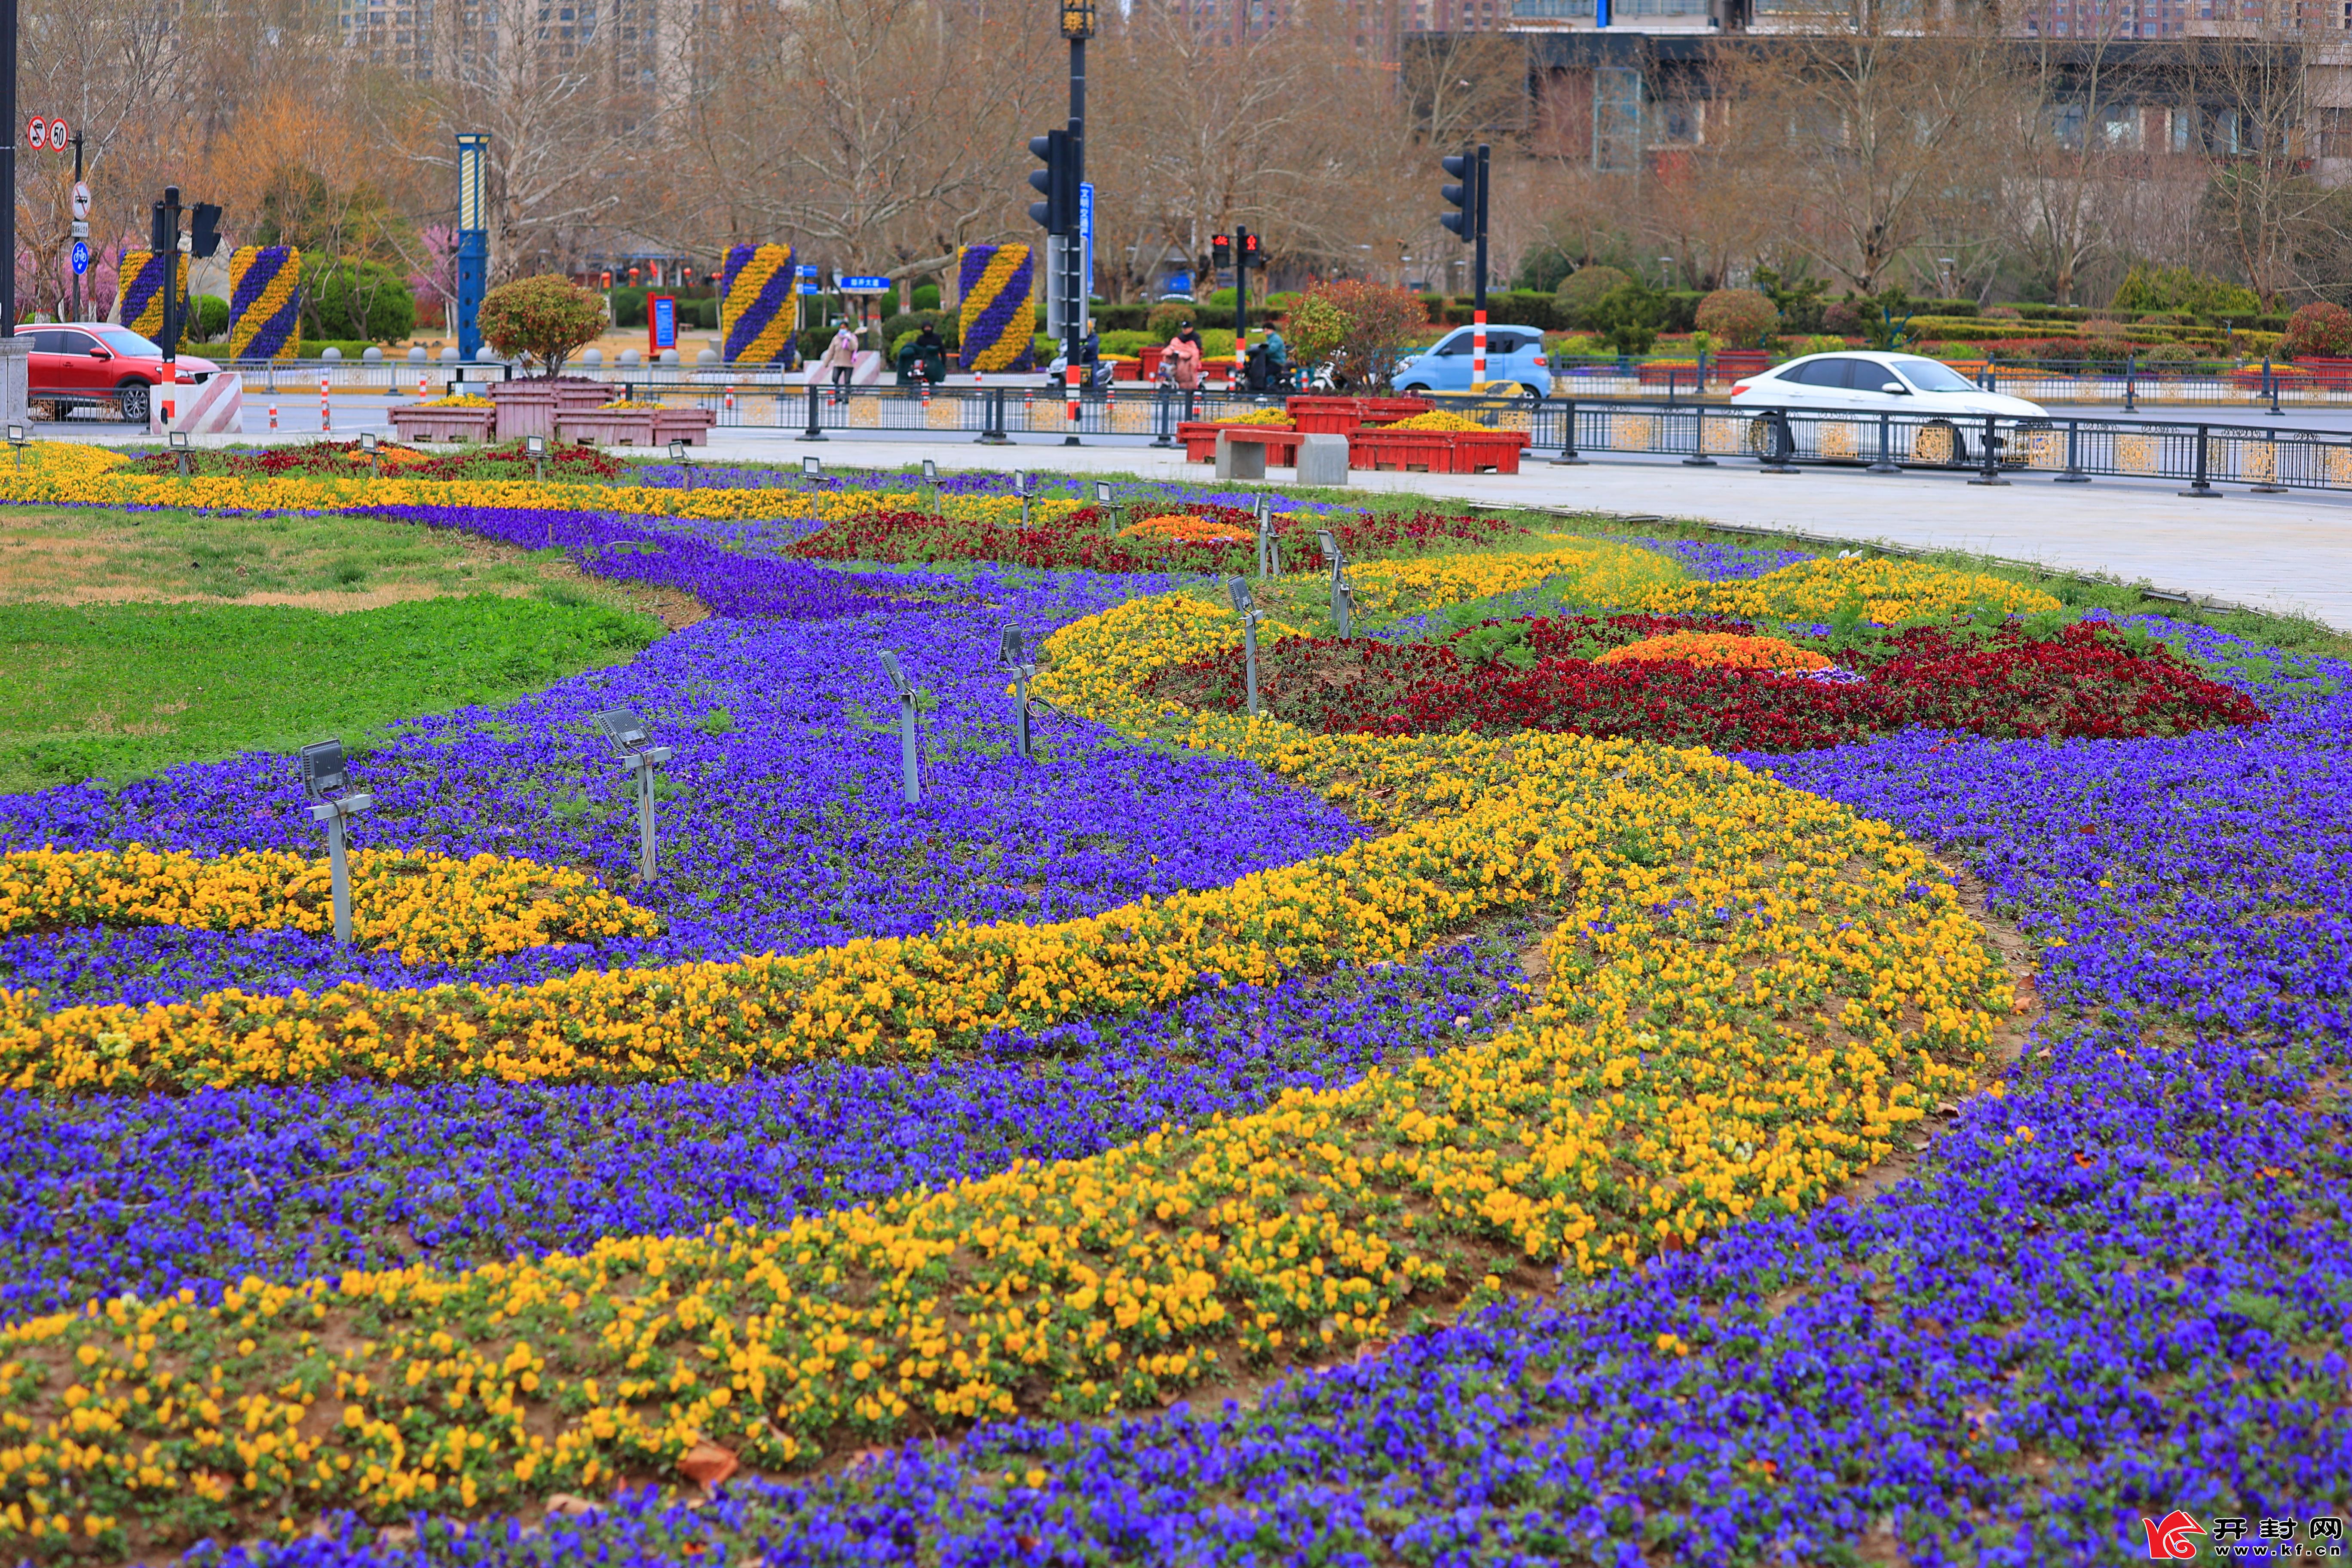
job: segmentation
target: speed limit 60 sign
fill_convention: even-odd
[[[69,144],[68,126],[65,121],[36,115],[28,119],[26,129],[27,143],[33,149],[53,148],[63,152]]]

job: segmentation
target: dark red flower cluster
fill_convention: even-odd
[[[1030,523],[963,521],[915,511],[864,513],[832,523],[794,545],[793,553],[807,559],[906,563],[981,560],[1036,568],[1113,572],[1177,570],[1223,574],[1246,572],[1255,564],[1255,542],[1186,542],[1123,534],[1121,514],[1088,506],[1049,521],[1041,516]],[[1288,567],[1297,569],[1320,560],[1315,533],[1328,529],[1350,557],[1416,553],[1439,545],[1479,544],[1525,530],[1499,518],[1421,512],[1406,516],[1359,513],[1278,514],[1276,533]],[[1246,530],[1255,528],[1253,513],[1230,507],[1170,504],[1167,510]],[[1144,515],[1131,508],[1127,521]]]
[[[1916,627],[1835,656],[1866,679],[1829,679],[1668,661],[1596,665],[1591,654],[1675,630],[1745,631],[1744,623],[1706,617],[1568,616],[1522,622],[1521,661],[1465,662],[1451,646],[1293,638],[1261,650],[1260,700],[1274,716],[1323,732],[1405,733],[1549,730],[1741,751],[1808,751],[1922,726],[1998,738],[2167,736],[2263,721],[2265,711],[2241,692],[2200,673],[2159,643],[2139,650],[2106,625],[2077,622],[2041,637],[2012,623],[1987,633],[1971,627]],[[1202,708],[1237,710],[1244,704],[1243,655],[1234,650],[1160,672],[1145,687],[1150,695]]]
[[[186,456],[196,474],[262,477],[310,474],[347,477],[370,472],[370,459],[355,442],[316,441],[255,451],[202,450],[185,454],[155,452],[132,459],[124,466],[129,471],[167,475],[177,472],[177,457]],[[518,441],[500,447],[416,458],[410,450],[387,447],[379,455],[378,467],[387,476],[426,480],[473,479],[530,480],[535,475],[534,460]],[[628,465],[587,445],[551,443],[541,462],[550,481],[577,482],[614,479],[628,472]]]

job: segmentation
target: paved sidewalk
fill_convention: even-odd
[[[2311,616],[2338,630],[2352,631],[2352,506],[2336,498],[2301,492],[2263,496],[2231,487],[2218,500],[2180,499],[2177,483],[2116,481],[2055,486],[2046,475],[2015,475],[2005,488],[1970,486],[1961,474],[1869,475],[1859,470],[1809,468],[1786,476],[1762,474],[1749,462],[1697,469],[1669,461],[1605,460],[1563,468],[1538,458],[1514,477],[1355,471],[1357,486],[1483,502],[1574,508],[1625,515],[1670,517],[1914,547],[1961,549],[2078,572],[2102,574],[2202,598]],[[1027,468],[1072,473],[1116,472],[1210,482],[1212,468],[1145,446],[981,446],[966,441],[840,440],[803,444],[771,432],[715,431],[701,461],[790,460],[814,454],[828,466],[907,466],[929,456],[946,468]]]

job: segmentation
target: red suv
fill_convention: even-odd
[[[28,401],[50,403],[58,417],[69,407],[117,403],[123,421],[143,425],[148,421],[150,389],[163,380],[163,353],[159,345],[129,328],[103,323],[80,323],[19,330],[18,335],[33,339],[28,355]],[[179,381],[201,384],[220,368],[206,359],[183,355],[176,362]]]

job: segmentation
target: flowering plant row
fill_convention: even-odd
[[[396,951],[409,961],[494,955],[532,947],[660,931],[658,917],[603,889],[594,879],[572,868],[486,854],[465,858],[361,849],[350,856],[353,940],[365,946]],[[0,934],[73,924],[163,924],[217,931],[287,929],[320,933],[331,928],[328,866],[280,851],[255,850],[209,861],[184,852],[157,853],[135,844],[121,851],[0,851]]]
[[[2077,622],[2040,638],[2012,623],[1976,640],[1942,627],[1916,626],[1868,653],[1848,653],[1863,679],[1817,679],[1828,657],[1788,644],[1780,664],[1734,664],[1693,658],[1695,637],[1763,642],[1743,633],[1685,630],[1623,644],[1590,659],[1548,651],[1605,627],[1628,631],[1658,626],[1657,617],[1572,617],[1526,624],[1527,662],[1464,663],[1451,646],[1297,638],[1277,641],[1260,654],[1260,696],[1273,714],[1314,730],[1396,733],[1549,730],[1756,751],[1804,751],[1914,728],[2025,738],[2174,734],[2259,722],[2266,714],[2250,698],[2193,669],[2162,645],[2134,650],[2112,626]],[[1246,700],[1241,658],[1223,649],[1154,675],[1142,689],[1150,698],[1234,712]]]
[[[1254,567],[1255,524],[1253,513],[1233,507],[1198,506],[1189,515],[1227,531],[1153,538],[1122,531],[1115,514],[1097,507],[1063,502],[1033,502],[1032,521],[1022,523],[1018,502],[1008,498],[976,498],[943,501],[941,513],[904,510],[878,510],[864,498],[846,497],[818,510],[835,521],[793,548],[803,559],[901,563],[984,560],[1030,567],[1120,572],[1179,567],[1198,572],[1244,572]],[[1525,531],[1498,518],[1419,512],[1408,516],[1367,513],[1276,514],[1276,537],[1287,561],[1297,567],[1318,560],[1317,531],[1328,530],[1350,555],[1387,552],[1417,552],[1487,543]]]

